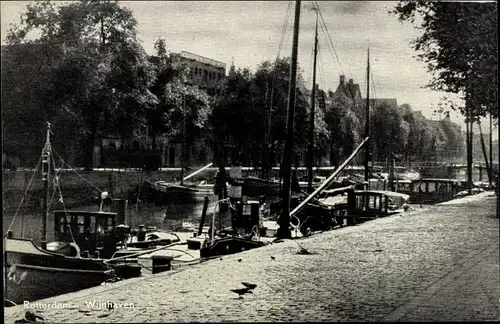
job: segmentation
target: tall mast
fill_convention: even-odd
[[[269,158],[270,136],[270,130],[269,123],[271,116],[269,107],[265,112],[265,136],[264,143],[265,147],[262,153],[263,158],[262,159],[262,175],[261,173],[262,178],[269,178]],[[266,104],[268,103],[269,95],[269,81],[267,81],[266,84],[265,100]]]
[[[184,179],[183,181],[184,175],[184,168],[185,148],[186,127],[185,105],[185,94],[183,94],[182,99],[182,112],[183,118],[182,125],[182,129],[181,150],[181,171],[180,178],[181,176],[180,185],[184,185]]]
[[[494,164],[492,157],[492,134],[493,130],[492,123],[492,110],[490,106],[489,121],[489,130],[490,128],[489,137],[489,156],[490,166],[490,170],[488,171],[490,175],[489,179],[490,181],[490,186],[492,186],[494,180],[493,177],[493,162]]]
[[[369,92],[370,70],[369,47],[367,53],[368,54],[367,59],[367,92],[365,118],[365,138],[369,137],[370,131],[370,122],[369,99]],[[365,181],[369,180],[370,155],[370,148],[369,141],[365,146],[365,163],[364,167],[365,171],[364,177],[365,175]]]
[[[42,175],[43,187],[42,196],[43,200],[42,235],[42,247],[45,248],[47,240],[47,226],[49,214],[49,208],[48,204],[49,190],[50,166],[51,145],[50,142],[50,132],[51,124],[47,122],[46,142],[44,147],[42,151]]]
[[[293,129],[295,105],[296,88],[297,56],[299,33],[300,11],[301,1],[297,0],[295,8],[294,29],[291,62],[289,86],[288,106],[287,117],[287,139],[285,144],[285,148],[283,160],[283,181],[282,204],[282,211],[279,220],[279,228],[277,234],[278,237],[283,238],[288,238],[292,236],[289,228],[290,224],[290,214],[291,178],[291,166],[293,150]]]
[[[311,108],[309,120],[309,131],[308,160],[308,192],[311,193],[312,191],[313,168],[314,158],[314,132],[315,114],[316,80],[317,51],[318,43],[318,8],[315,7],[312,9],[316,11],[315,39],[314,48],[313,76],[313,83],[311,97]]]

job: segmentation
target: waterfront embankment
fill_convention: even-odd
[[[72,306],[31,310],[44,317],[47,322],[70,323],[216,321],[474,321],[500,320],[499,233],[499,220],[495,214],[496,197],[489,191],[475,196],[456,200],[451,204],[417,207],[405,213],[315,235],[295,241],[290,240],[199,264],[180,271],[166,272],[152,276],[133,279],[47,299],[38,302],[68,304]],[[5,323],[11,323],[23,317],[26,310],[23,305],[5,309]],[[257,284],[254,292],[241,299],[229,290],[242,287],[241,281]],[[298,254],[299,245],[310,251],[310,255]],[[108,307],[110,301],[114,306]]]

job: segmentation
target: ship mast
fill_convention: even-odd
[[[315,39],[314,48],[313,74],[313,81],[311,97],[311,108],[309,120],[309,129],[308,162],[308,192],[311,193],[312,191],[313,170],[314,158],[314,128],[315,118],[316,84],[316,72],[317,58],[318,36],[318,8],[314,7],[311,9],[316,11]]]
[[[291,163],[293,151],[293,128],[295,107],[296,87],[297,61],[297,56],[299,33],[300,11],[301,1],[297,0],[295,8],[294,28],[293,39],[291,62],[289,85],[287,120],[287,138],[286,140],[282,166],[283,174],[282,211],[278,221],[279,225],[277,236],[281,238],[291,238],[290,225],[290,207],[291,185]]]
[[[182,97],[182,128],[181,149],[181,160],[180,181],[180,185],[183,186],[184,184],[184,170],[185,166],[184,162],[185,156],[185,147],[186,127],[186,121],[185,102],[186,102],[185,98],[185,94],[183,94]]]
[[[370,136],[370,122],[369,99],[369,90],[370,70],[369,49],[368,47],[367,55],[368,53],[367,60],[367,92],[365,118],[365,138]],[[370,146],[368,142],[365,148],[364,178],[367,183],[369,180],[369,169],[371,164],[370,157]]]
[[[49,190],[50,167],[51,149],[50,138],[50,134],[51,124],[47,122],[46,142],[44,147],[42,151],[42,175],[43,189],[42,194],[43,202],[42,233],[42,237],[41,241],[42,243],[42,247],[45,248],[47,241],[47,226],[49,215],[49,208],[48,204]]]

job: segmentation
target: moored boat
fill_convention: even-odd
[[[48,124],[45,145],[43,149],[41,158],[43,189],[43,210],[42,241],[38,246],[32,239],[15,238],[9,226],[4,242],[4,271],[5,275],[4,298],[12,303],[20,303],[26,301],[31,301],[98,285],[116,276],[113,268],[100,259],[82,258],[79,253],[80,247],[73,241],[57,248],[72,255],[65,254],[47,250],[47,223],[49,215],[49,207],[48,198],[51,169],[52,165],[51,161],[52,153],[50,141],[50,124]],[[39,169],[37,165],[35,172]],[[65,231],[66,227],[60,229]]]
[[[6,274],[4,298],[17,304],[27,301],[32,301],[95,286],[113,278],[115,274],[113,268],[98,259],[92,259],[66,256],[62,254],[51,252],[37,246],[31,239],[5,238],[5,254],[4,269]]]

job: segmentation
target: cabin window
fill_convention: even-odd
[[[444,193],[452,191],[451,190],[451,184],[449,183],[445,183],[441,184],[441,185],[439,189],[439,192],[444,192]]]
[[[426,192],[426,183],[421,183],[420,185],[420,189],[422,192]]]
[[[94,234],[96,230],[96,221],[95,217],[91,217],[90,220],[90,225],[89,227],[90,233]]]
[[[363,203],[364,201],[363,196],[357,196],[356,199],[356,207],[359,208],[363,208],[364,210],[364,203]]]
[[[379,202],[378,204],[379,199],[378,198],[380,197],[374,196],[369,196],[369,208],[372,209],[378,209],[380,206]]]
[[[251,215],[251,205],[243,205],[243,215]]]
[[[428,192],[435,192],[436,190],[436,183],[428,183]]]

